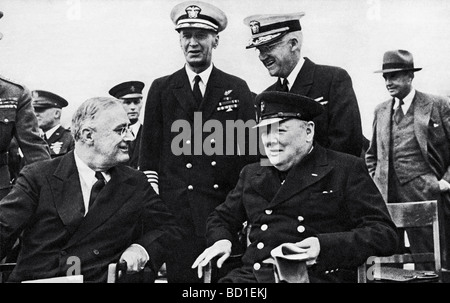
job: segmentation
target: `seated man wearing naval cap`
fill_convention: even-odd
[[[41,90],[36,90],[32,92],[34,110],[38,121],[39,128],[42,130],[44,139],[47,143],[50,149],[50,153],[52,158],[63,155],[74,149],[75,143],[70,131],[62,126],[61,125],[62,108],[66,107],[68,103],[64,98],[52,92]]]
[[[398,240],[395,226],[391,219],[383,199],[368,173],[363,159],[324,148],[314,141],[315,125],[312,120],[323,112],[323,106],[307,97],[284,92],[264,92],[255,97],[260,110],[260,120],[257,126],[261,132],[262,140],[269,163],[262,162],[247,165],[242,171],[237,185],[223,204],[219,205],[207,220],[207,233],[208,247],[192,265],[202,277],[202,269],[214,258],[218,257],[217,265],[219,269],[232,251],[231,239],[246,220],[251,227],[248,237],[250,242],[242,258],[242,266],[231,271],[218,282],[265,282],[270,283],[275,281],[272,265],[266,262],[273,250],[283,244],[289,243],[304,251],[310,282],[356,282],[356,268],[373,255],[388,255],[395,252]]]
[[[130,128],[136,140],[129,142],[129,150],[130,160],[128,161],[128,165],[134,168],[138,168],[138,164],[142,124],[139,120],[140,113],[143,105],[142,100],[143,96],[142,91],[145,85],[142,81],[129,81],[118,84],[109,90],[109,94],[121,101],[131,123]]]

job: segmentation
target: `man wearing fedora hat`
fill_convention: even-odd
[[[397,244],[396,229],[381,195],[369,175],[363,159],[324,148],[315,141],[315,124],[312,120],[323,112],[324,108],[312,98],[284,92],[264,92],[255,97],[260,111],[260,120],[257,125],[269,163],[261,162],[245,166],[240,175],[239,182],[223,204],[219,205],[207,220],[208,248],[199,256],[193,266],[202,276],[202,268],[217,256],[219,268],[229,256],[232,248],[231,237],[246,220],[251,227],[249,235],[250,243],[242,258],[242,266],[232,271],[218,282],[246,283],[253,282],[268,283],[275,282],[272,267],[268,259],[279,245],[290,243],[302,252],[308,266],[309,282],[356,282],[355,269],[371,255],[387,255],[394,252]]]
[[[41,90],[34,90],[32,93],[34,110],[37,118],[39,127],[42,131],[43,137],[49,146],[52,159],[53,158],[63,155],[74,149],[75,142],[70,131],[62,126],[61,123],[62,109],[68,106],[68,102],[60,96],[52,92]]]
[[[238,77],[225,73],[216,67],[212,59],[214,49],[219,46],[219,34],[227,27],[227,18],[224,12],[215,6],[201,1],[187,1],[176,5],[172,10],[170,16],[179,35],[180,45],[186,60],[185,66],[173,74],[154,80],[149,90],[144,115],[143,129],[139,159],[139,169],[145,172],[154,186],[158,185],[160,195],[178,217],[178,221],[185,231],[185,235],[178,245],[173,258],[167,261],[167,274],[169,282],[200,282],[195,272],[190,265],[206,246],[205,234],[207,217],[214,208],[225,200],[227,194],[235,186],[241,169],[245,164],[258,161],[258,157],[238,148],[237,137],[233,135],[235,130],[224,127],[228,122],[254,122],[255,117],[253,96],[246,82]],[[193,133],[179,143],[184,150],[180,155],[173,151],[173,142],[179,142],[180,133],[178,129],[172,130],[175,122],[182,121]],[[203,144],[213,147],[224,146],[223,138],[233,138],[225,153],[206,153]],[[201,126],[211,121],[222,126],[222,130],[206,131],[197,125],[197,120]],[[245,146],[249,147],[247,138]]]
[[[392,50],[384,53],[382,69],[374,73],[382,73],[386,86],[391,98],[377,106],[375,110],[373,125],[373,134],[369,149],[366,154],[366,162],[370,173],[387,203],[430,200],[439,199],[442,204],[447,223],[450,213],[450,104],[447,98],[428,94],[415,90],[412,84],[415,73],[423,68],[414,67],[413,55],[408,50]],[[411,252],[428,252],[433,251],[432,231],[425,228],[420,230],[407,230]]]
[[[316,64],[308,58],[302,56],[303,33],[300,19],[305,15],[304,11],[296,13],[251,15],[244,19],[244,24],[251,28],[251,39],[246,48],[251,49],[256,49],[258,57],[272,77],[276,77],[277,81],[265,90],[272,91],[286,91],[310,97],[324,105],[325,111],[313,121],[316,123],[316,140],[323,146],[338,151],[360,156],[363,149],[363,138],[360,113],[356,96],[352,85],[352,81],[347,71],[339,67]]]
[[[49,150],[47,144],[39,135],[38,123],[32,107],[32,101],[30,92],[26,87],[0,75],[0,200],[9,192],[11,185],[10,175],[8,165],[8,150],[10,146],[12,138],[15,137],[26,164],[50,158]],[[0,19],[4,16],[0,11]],[[0,32],[0,39],[4,36]]]

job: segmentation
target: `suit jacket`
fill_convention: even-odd
[[[316,141],[324,147],[343,152],[357,156],[361,155],[363,144],[363,139],[360,112],[357,100],[352,85],[352,81],[349,75],[344,69],[337,67],[316,64],[306,57],[305,61],[295,81],[291,87],[290,92],[306,96],[315,99],[322,98],[320,102],[324,105],[325,109],[324,113],[314,119],[316,129],[315,136]],[[265,90],[272,91],[281,91],[281,86],[280,80]]]
[[[311,281],[340,281],[339,274],[343,269],[354,270],[372,255],[388,255],[394,253],[397,243],[396,227],[391,219],[382,197],[368,173],[363,159],[326,149],[316,144],[312,152],[290,170],[282,186],[277,171],[274,167],[257,164],[247,165],[243,170],[236,188],[228,195],[227,200],[214,211],[208,219],[207,232],[208,246],[222,239],[230,239],[241,227],[245,220],[251,227],[249,235],[250,243],[242,259],[244,266],[250,268],[268,258],[272,249],[286,242],[298,242],[309,237],[318,237],[320,244],[320,252],[316,265],[308,270]],[[253,269],[253,273],[258,282],[270,282],[273,278],[273,273],[267,281],[263,271]]]
[[[227,194],[236,184],[240,170],[245,164],[257,161],[258,157],[245,151],[245,147],[238,148],[238,142],[243,143],[248,147],[251,142],[247,135],[243,139],[233,135],[226,125],[230,122],[238,121],[255,123],[255,115],[253,97],[245,81],[213,67],[202,104],[197,109],[188,77],[184,68],[171,75],[156,79],[150,87],[146,104],[139,160],[141,170],[153,170],[159,173],[159,192],[163,200],[170,205],[187,234],[204,237],[207,217],[214,208],[225,200]],[[220,108],[219,103],[225,100],[239,100],[238,106],[229,110]],[[206,121],[218,122],[222,129],[206,130]],[[207,154],[203,144],[209,148],[217,148],[211,154]],[[183,130],[173,126],[181,122]],[[179,154],[174,150],[183,148],[183,152]],[[226,149],[231,147],[231,152]],[[190,132],[186,133],[187,128]]]
[[[64,127],[60,126],[47,140],[47,144],[49,145],[51,157],[54,158],[65,154],[74,149],[75,143],[70,130],[64,128]]]
[[[419,144],[421,152],[429,166],[431,170],[436,176],[438,180],[443,179],[450,183],[450,105],[449,100],[443,97],[435,96],[417,91],[413,100],[414,108],[414,133]],[[388,184],[389,152],[390,146],[392,107],[394,100],[390,99],[378,105],[375,110],[373,125],[373,133],[371,143],[366,154],[366,163],[369,171],[385,200],[387,202]],[[447,193],[441,194],[443,199],[447,214],[450,215],[450,195]]]
[[[0,257],[4,256],[22,230],[22,246],[15,268],[10,277],[10,281],[18,281],[68,275],[75,269],[71,267],[76,262],[81,265],[81,273],[87,282],[105,282],[109,263],[117,262],[125,249],[134,243],[139,244],[146,249],[150,257],[149,265],[156,272],[164,261],[167,254],[179,231],[173,216],[148,183],[146,177],[142,173],[123,165],[116,166],[111,171],[111,179],[100,193],[93,208],[84,216],[84,207],[80,183],[73,152],[70,152],[64,156],[47,161],[43,161],[24,167],[12,190],[0,203]]]
[[[129,144],[129,154],[130,158],[128,162],[128,165],[136,169],[138,168],[139,153],[140,147],[140,142],[142,135],[142,126],[140,126],[138,133],[137,133],[134,141]]]
[[[9,189],[11,185],[9,172],[6,160],[7,156],[7,152],[13,137],[17,139],[18,145],[24,154],[25,164],[47,159],[51,159],[46,142],[39,136],[38,125],[31,103],[31,95],[28,89],[21,85],[0,76],[0,200]]]

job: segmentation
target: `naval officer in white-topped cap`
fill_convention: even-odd
[[[244,23],[251,29],[251,39],[247,48],[256,48],[260,60],[265,66],[272,77],[276,77],[277,81],[265,90],[272,91],[283,91],[303,95],[314,99],[325,107],[325,112],[314,119],[316,126],[316,140],[324,147],[354,155],[361,156],[363,139],[360,112],[355,93],[352,86],[352,81],[348,73],[343,68],[315,64],[308,58],[302,56],[303,35],[300,20],[306,13],[301,12],[297,13],[253,15],[245,18]]]
[[[206,247],[205,235],[207,218],[214,208],[223,202],[229,192],[237,182],[240,170],[245,164],[258,161],[258,157],[248,152],[249,144],[247,136],[238,149],[238,136],[234,136],[235,130],[226,128],[226,123],[238,121],[246,122],[255,119],[253,96],[246,82],[238,77],[225,73],[216,67],[212,59],[214,49],[219,46],[219,34],[227,27],[227,17],[223,11],[208,3],[197,1],[187,1],[177,5],[172,9],[170,16],[179,35],[180,45],[186,60],[186,65],[174,73],[153,81],[147,96],[139,160],[139,166],[147,175],[153,186],[157,187],[162,198],[172,209],[184,231],[185,235],[178,245],[173,259],[167,261],[168,282],[200,282],[195,271],[191,266],[195,259]],[[200,131],[196,130],[194,121],[199,121],[203,125],[210,120],[223,126],[221,130]],[[192,136],[181,139],[180,129],[171,130],[177,121],[182,121],[189,126]],[[225,142],[222,140],[232,137]]]

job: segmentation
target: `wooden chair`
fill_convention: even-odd
[[[157,279],[157,275],[150,268],[146,266],[142,271],[135,273],[127,273],[127,262],[119,262],[117,263],[113,263],[109,264],[108,268],[107,283],[155,283]],[[158,283],[162,283],[159,280]]]
[[[416,254],[412,253],[396,254],[385,257],[373,256],[368,258],[367,262],[358,268],[358,283],[367,283],[368,281],[383,282],[395,281],[400,282],[428,282],[438,280],[442,270],[441,263],[441,256],[439,227],[438,204],[436,200],[428,200],[430,201],[413,202],[395,203],[387,204],[388,209],[394,223],[400,231],[408,228],[432,226],[433,234],[434,251],[425,253]],[[426,271],[402,269],[402,264],[407,264],[410,263],[414,264],[425,263],[434,263],[435,272]]]

